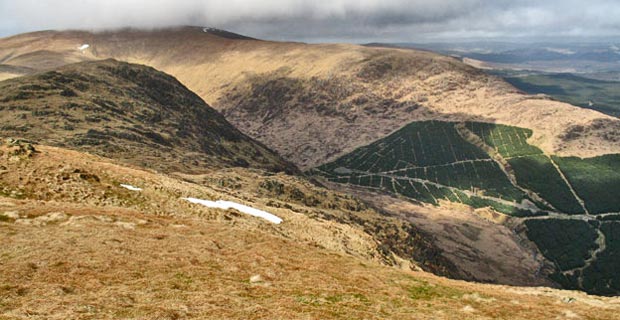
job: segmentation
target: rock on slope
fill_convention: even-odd
[[[247,192],[234,185],[257,174],[247,169],[223,170],[208,176],[183,175],[182,179],[118,165],[107,159],[64,149],[12,141],[0,147],[0,262],[0,317],[10,319],[103,319],[136,318],[178,319],[239,318],[273,319],[278,318],[452,319],[473,318],[480,319],[503,318],[520,319],[579,318],[614,319],[620,310],[620,301],[616,298],[591,297],[579,292],[475,284],[444,279],[426,273],[401,270],[380,265],[384,255],[374,239],[364,230],[373,220],[365,220],[365,212],[354,208],[360,204],[350,198],[324,190],[314,193],[308,188],[305,196],[285,190],[301,187],[282,175],[271,175],[261,192]],[[183,201],[182,197],[233,200],[272,212],[285,220],[279,226],[232,210],[209,209]],[[361,219],[358,225],[323,218],[329,215]],[[119,187],[120,182],[140,187],[143,191],[132,191]],[[298,198],[297,202],[280,202],[288,194]],[[189,179],[201,181],[201,185],[184,181]]]
[[[20,35],[0,40],[0,65],[5,67],[38,70],[81,60],[112,58],[149,65],[173,75],[217,109],[245,133],[267,145],[305,169],[324,163],[384,136],[415,120],[441,119],[495,122],[533,129],[532,142],[548,153],[584,157],[620,152],[618,132],[620,120],[566,104],[520,94],[502,80],[487,75],[452,58],[419,51],[332,44],[311,45],[299,43],[284,43],[254,40],[193,27],[149,31],[127,30],[97,33],[71,31],[61,32],[47,31]],[[89,49],[77,50],[83,44],[90,44]]]
[[[48,72],[0,82],[0,136],[25,138],[52,145],[68,147],[168,172],[175,171],[193,172],[215,167],[234,166],[261,168],[266,170],[296,172],[295,166],[285,161],[264,146],[241,133],[201,99],[172,77],[148,67],[111,60],[73,64]]]

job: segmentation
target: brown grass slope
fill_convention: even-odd
[[[164,171],[203,172],[206,168],[235,166],[252,167],[275,171],[296,172],[295,166],[285,161],[264,146],[241,133],[201,99],[172,77],[148,67],[110,60],[91,62],[85,62],[62,67],[57,70],[0,82],[0,137],[20,137],[51,145],[62,146],[93,153]]]
[[[34,152],[31,143],[8,138],[6,144],[0,148],[3,162],[0,166],[0,195],[20,199],[28,199],[40,201],[75,202],[98,206],[123,208],[150,212],[156,215],[170,215],[189,205],[180,197],[195,197],[203,199],[229,199],[257,204],[277,213],[284,212],[289,215],[286,229],[275,229],[281,235],[291,234],[292,229],[300,240],[311,240],[317,245],[389,265],[407,268],[419,268],[449,277],[460,277],[457,268],[443,257],[433,244],[433,237],[418,230],[413,224],[380,214],[357,199],[319,187],[302,178],[287,175],[282,173],[276,174],[254,169],[236,168],[209,170],[201,174],[174,173],[173,178],[143,173],[137,183],[135,178],[137,171],[117,166],[112,172],[103,170],[111,166],[93,156],[42,146],[35,147],[43,152]],[[128,183],[140,187],[148,186],[144,192],[129,192],[119,185]],[[209,191],[201,190],[198,186],[207,186]]]
[[[579,292],[476,284],[444,279],[426,273],[400,270],[382,265],[383,257],[374,239],[360,227],[322,218],[320,214],[366,216],[353,199],[327,191],[315,193],[282,175],[269,175],[269,185],[251,193],[235,186],[260,173],[243,169],[227,169],[202,176],[182,175],[181,179],[119,165],[103,158],[64,149],[12,141],[0,147],[0,285],[0,319],[355,319],[546,319],[559,318],[614,319],[620,310],[620,301],[616,298],[591,297]],[[277,225],[230,210],[208,209],[183,201],[179,197],[222,198],[241,202],[275,213],[285,221]],[[275,205],[288,194],[304,199],[285,207]],[[128,183],[144,188],[140,193],[119,188],[118,183]],[[282,191],[294,187],[306,193]],[[314,206],[302,205],[303,201],[314,201]],[[202,181],[200,185],[182,180]]]
[[[386,48],[372,48],[352,45],[285,43],[247,39],[193,27],[149,31],[127,30],[97,33],[71,31],[61,32],[50,31],[25,34],[0,40],[0,65],[41,70],[76,61],[112,58],[149,65],[171,74],[225,115],[239,129],[264,143],[303,168],[312,167],[380,138],[414,120],[433,119],[473,120],[495,122],[534,129],[532,142],[549,153],[585,157],[620,152],[619,136],[620,120],[589,110],[584,110],[566,104],[521,94],[500,79],[489,76],[454,59],[427,52]],[[85,50],[77,50],[83,43],[91,46]],[[4,77],[15,76],[5,72]]]

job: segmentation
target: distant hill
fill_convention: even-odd
[[[546,94],[555,99],[583,107],[599,111],[613,116],[620,117],[620,82],[616,81],[606,81],[587,78],[573,74],[554,74],[531,72],[492,71],[493,73],[504,77],[505,80],[517,88],[529,94]]]
[[[221,114],[211,108],[200,98],[172,77],[149,67],[110,60],[69,65],[57,70],[0,82],[0,136],[25,138],[42,143],[84,151],[163,171],[203,172],[207,169],[236,166],[259,168],[271,171],[296,172],[295,166],[285,161],[266,147],[243,134],[227,122]]]
[[[585,41],[580,43],[513,43],[491,42],[433,43],[402,43],[390,44],[372,43],[366,45],[371,47],[414,48],[418,50],[430,50],[462,59],[466,63],[501,77],[516,88],[528,94],[545,94],[556,100],[601,112],[616,117],[620,116],[619,94],[620,66],[620,49],[611,41],[598,40],[598,42]]]
[[[385,46],[405,48],[412,48],[430,50],[444,54],[481,61],[493,66],[500,68],[520,70],[544,71],[557,73],[568,70],[580,73],[620,72],[620,49],[614,39],[584,39],[573,42],[513,42],[471,41],[435,43],[399,43],[383,44],[379,43],[367,44],[371,46]]]

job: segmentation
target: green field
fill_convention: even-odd
[[[600,229],[605,236],[606,249],[598,256],[595,264],[591,267],[584,270],[584,281],[583,286],[586,291],[612,295],[620,293],[620,279],[618,275],[620,268],[620,222],[606,222],[601,225]]]
[[[592,293],[620,292],[617,286],[620,279],[618,253],[618,230],[615,226],[620,223],[620,205],[620,155],[610,155],[588,159],[549,157],[538,148],[527,143],[532,134],[531,130],[496,124],[468,122],[464,123],[426,121],[412,123],[384,138],[312,170],[313,174],[320,175],[332,182],[355,185],[390,193],[416,201],[437,205],[443,200],[470,205],[475,208],[490,207],[499,212],[524,219],[528,236],[548,259],[556,265],[558,271],[552,276],[553,280],[568,288],[582,289]],[[567,273],[560,272],[582,267],[596,248],[599,230],[607,235],[608,249],[600,253],[583,272]],[[582,199],[591,216],[587,216],[578,199]],[[526,199],[534,203],[538,208],[522,205]],[[566,217],[544,219],[551,213]],[[610,213],[599,217],[592,215]]]
[[[546,94],[558,100],[586,108],[593,109],[614,116],[620,116],[620,82],[595,80],[586,78],[571,74],[541,74],[533,73],[521,75],[517,75],[504,73],[500,74],[508,82],[520,90],[530,94]]]
[[[455,130],[454,123],[434,121],[415,122],[408,125],[386,138],[375,142],[367,146],[360,148],[330,164],[326,165],[325,169],[340,167],[354,168],[359,171],[372,172],[383,172],[415,167],[419,168],[443,165],[469,160],[490,159],[489,155],[462,139]]]
[[[533,156],[513,158],[508,161],[515,173],[519,185],[523,186],[535,192],[550,203],[558,210],[565,213],[574,214],[580,214],[585,212],[571,192],[568,186],[554,167],[548,157],[543,155],[533,155]]]
[[[597,237],[596,231],[588,222],[577,220],[544,219],[546,220],[529,220],[525,223],[528,229],[527,234],[529,238],[537,244],[543,254],[551,261],[557,264],[562,271],[568,270],[584,266],[584,262],[589,256],[589,251],[596,248],[595,241]]]
[[[558,165],[577,193],[585,202],[587,209],[592,213],[620,212],[620,155],[608,155],[585,159],[573,157],[553,157],[553,159]]]
[[[538,148],[527,143],[527,139],[531,137],[533,133],[531,130],[527,129],[509,126],[487,123],[467,122],[466,127],[478,136],[482,138],[486,144],[492,147],[504,157],[507,158],[542,154],[543,152]]]
[[[496,124],[468,122],[465,127],[505,158],[505,168],[480,147],[462,137],[457,128],[458,123],[437,121],[413,122],[385,138],[358,149],[330,163],[318,167],[315,172],[333,181],[380,189],[434,205],[441,199],[468,204],[477,207],[490,205],[502,212],[518,212],[519,217],[523,215],[523,208],[519,204],[529,196],[519,188],[526,188],[548,202],[559,212],[571,214],[580,214],[585,212],[551,161],[540,149],[527,143],[532,134],[531,130]],[[538,202],[539,210],[531,210],[533,215],[550,208]],[[514,174],[517,185],[512,184],[504,169]],[[513,210],[505,209],[512,204]]]
[[[425,121],[411,123],[389,136],[352,152],[330,163],[318,167],[315,172],[333,181],[383,189],[418,200],[434,204],[440,199],[466,203],[462,198],[454,196],[455,191],[461,191],[470,196],[491,200],[495,203],[513,202],[516,206],[529,196],[521,188],[534,192],[545,201],[536,203],[540,210],[550,210],[543,202],[549,203],[553,207],[552,211],[568,214],[581,214],[585,212],[577,197],[583,200],[587,209],[593,214],[620,212],[620,204],[617,191],[620,186],[620,155],[610,155],[588,159],[551,157],[544,155],[540,149],[527,143],[532,134],[531,130],[496,124],[468,122],[464,126],[504,158],[505,168],[482,149],[460,136],[453,122]],[[394,188],[393,179],[412,181],[425,186],[414,192],[406,188]],[[517,185],[513,185],[502,168],[514,175]],[[560,173],[552,163],[559,165]],[[575,191],[573,195],[567,180]]]
[[[498,164],[489,157],[484,151],[463,139],[455,128],[455,123],[436,121],[411,123],[388,137],[353,152],[331,163],[319,167],[317,171],[332,181],[374,188],[379,188],[417,200],[434,204],[441,198],[455,202],[490,205],[495,204],[500,207],[499,202],[503,201],[520,202],[526,198],[523,192],[511,184],[509,180]],[[469,198],[483,200],[487,196],[500,201],[474,201]]]
[[[584,213],[584,210],[570,191],[569,187],[554,167],[550,159],[538,148],[527,143],[527,139],[531,137],[533,132],[527,129],[495,124],[470,122],[466,124],[467,128],[483,139],[485,143],[495,149],[500,155],[506,159],[514,173],[519,185],[535,192],[561,212],[575,214]]]

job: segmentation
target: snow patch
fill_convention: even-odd
[[[183,199],[192,203],[199,204],[208,207],[213,208],[217,208],[227,210],[233,208],[241,212],[246,214],[264,219],[275,224],[279,224],[284,220],[270,213],[231,201],[218,200],[216,201],[205,200],[194,198],[183,198]]]
[[[142,189],[131,185],[125,184],[120,184],[120,186],[129,190],[134,191],[142,191]]]
[[[220,31],[222,31],[216,28],[210,27],[205,27],[202,29],[204,33],[206,33],[215,32],[215,33]]]
[[[89,48],[91,46],[88,44],[85,44],[81,45],[78,49],[78,50],[83,51]]]
[[[569,49],[561,48],[545,48],[548,52],[559,53],[557,54],[568,55],[572,55],[576,54],[576,52]]]

